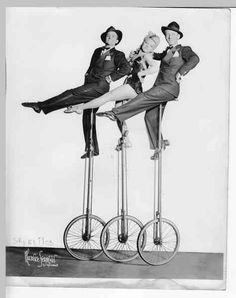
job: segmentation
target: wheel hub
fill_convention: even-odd
[[[162,240],[159,238],[155,238],[153,242],[154,242],[155,245],[162,245]]]
[[[126,243],[126,242],[128,239],[128,235],[120,234],[118,236],[118,241],[121,243]]]
[[[85,233],[82,235],[82,239],[87,242],[90,240],[91,237],[92,236],[87,233]]]

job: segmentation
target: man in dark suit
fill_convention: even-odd
[[[97,113],[97,116],[105,116],[112,120],[121,122],[141,112],[146,111],[145,118],[146,125],[150,142],[151,149],[159,150],[158,145],[158,129],[159,107],[161,102],[165,106],[167,102],[173,100],[178,97],[180,89],[179,85],[182,78],[184,76],[199,63],[199,57],[194,53],[190,47],[178,44],[179,39],[183,38],[183,33],[180,31],[179,26],[176,22],[172,22],[167,26],[162,26],[161,29],[169,46],[161,54],[154,53],[154,59],[161,60],[160,69],[154,84],[152,88],[138,95],[133,99],[127,103],[119,107],[103,113]]]
[[[100,96],[109,91],[109,85],[112,81],[116,81],[126,75],[130,72],[130,66],[123,52],[116,50],[115,47],[122,39],[122,32],[111,26],[106,31],[101,34],[101,38],[105,45],[105,46],[97,48],[94,52],[91,59],[90,65],[85,75],[85,80],[84,85],[66,91],[56,96],[44,101],[34,102],[26,102],[22,103],[23,106],[32,108],[35,112],[39,113],[42,111],[47,114],[53,111],[89,101]],[[88,158],[89,140],[91,124],[91,110],[87,110],[84,114],[83,119],[83,127],[86,146],[85,147],[86,153],[81,158]],[[93,137],[94,155],[99,155],[99,150],[96,132],[96,121],[95,114],[94,112],[93,127]]]

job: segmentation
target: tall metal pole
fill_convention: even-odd
[[[158,170],[158,210],[157,208],[158,216],[158,222],[157,237],[158,241],[162,241],[162,226],[161,211],[162,206],[161,202],[162,188],[162,152],[163,148],[162,139],[162,125],[161,127],[162,119],[162,111],[163,107],[161,103],[160,105],[159,110],[159,133],[158,137],[159,137],[158,141],[159,145],[159,149]]]
[[[127,210],[128,207],[127,202],[127,168],[126,170],[127,162],[126,154],[125,139],[126,137],[124,129],[124,125],[122,122],[122,127],[121,146],[121,189],[122,187],[121,191],[122,199],[121,197],[122,203],[122,211],[121,213],[122,217],[122,221],[121,232],[122,234],[126,239],[128,231],[127,224],[127,219],[124,217],[126,216],[128,211]]]
[[[94,151],[93,142],[93,132],[94,116],[94,112],[92,108],[91,112],[91,116],[90,123],[91,127],[90,128],[90,132],[89,149],[88,147],[89,153],[88,169],[87,192],[87,201],[86,216],[87,220],[86,221],[86,225],[85,232],[89,240],[91,232],[91,225],[90,216],[92,213],[92,204],[93,184],[93,155]]]
[[[162,185],[162,148],[162,133],[161,129],[162,117],[162,111],[163,107],[161,103],[160,105],[159,112],[159,133],[158,137],[159,149],[158,169],[158,211],[160,215],[161,213],[161,207],[162,207],[161,203]]]
[[[162,235],[161,234],[162,227],[161,229],[161,203],[162,181],[162,149],[163,151],[162,136],[161,126],[162,118],[162,113],[163,107],[161,103],[159,106],[159,117],[157,125],[158,125],[158,148],[156,148],[157,152],[156,156],[154,158],[154,220],[158,220],[153,224],[153,236],[154,242],[158,243],[161,239]],[[158,173],[157,170],[157,158],[158,160]],[[158,185],[158,193],[157,190],[157,183]]]

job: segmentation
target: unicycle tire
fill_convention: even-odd
[[[64,232],[63,239],[64,245],[69,254],[73,257],[79,260],[92,260],[100,256],[103,252],[100,243],[100,238],[102,230],[106,223],[100,218],[92,214],[88,216],[85,214],[77,217],[72,220],[67,226]],[[84,239],[84,229],[86,222],[89,218],[90,222],[91,232],[89,239]],[[108,239],[105,238],[109,235],[105,234],[104,237],[104,247]]]
[[[160,224],[160,219],[151,220],[146,224],[144,226],[140,232],[137,243],[137,248],[140,256],[147,264],[156,266],[165,264],[169,262],[173,259],[177,252],[179,247],[180,239],[180,235],[177,227],[174,223],[167,219],[163,218],[161,220],[162,227],[161,225],[162,236],[160,242],[154,240],[154,231],[155,225]],[[145,241],[142,240],[145,234]]]
[[[127,262],[132,260],[138,257],[137,244],[137,239],[140,232],[143,226],[143,224],[136,218],[127,214],[124,219],[127,220],[127,231],[128,229],[127,239],[122,239],[122,234],[120,233],[123,217],[119,216],[112,218],[104,227],[101,234],[101,246],[103,251],[107,257],[113,261],[118,262]],[[109,238],[105,235],[109,234]]]

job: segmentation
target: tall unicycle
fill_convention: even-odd
[[[100,256],[103,252],[100,244],[100,239],[101,233],[105,223],[101,218],[92,214],[93,186],[93,184],[94,152],[93,140],[92,135],[94,115],[93,109],[91,113],[90,144],[88,149],[89,157],[85,159],[84,181],[83,204],[83,214],[73,219],[67,226],[64,232],[63,241],[64,239],[64,245],[69,254],[75,258],[79,260],[91,260],[96,258]],[[104,246],[106,245],[107,237],[107,233],[104,236]]]
[[[162,116],[163,106],[164,105],[160,104],[159,113],[159,133],[158,131],[159,139],[158,148],[156,149],[154,154],[152,158],[154,162],[154,206],[153,219],[146,223],[139,234],[137,243],[138,251],[141,257],[147,264],[154,265],[162,265],[167,263],[173,259],[177,252],[179,247],[180,237],[178,229],[176,225],[171,221],[167,219],[162,217],[162,202],[161,198],[162,192],[162,152],[165,147],[169,145],[168,140],[163,140],[161,132],[161,122]],[[145,235],[145,241],[142,240]],[[158,168],[157,165],[157,160],[158,162]]]
[[[113,261],[120,262],[126,262],[130,261],[134,259],[138,256],[137,245],[137,239],[140,231],[143,225],[138,219],[132,216],[128,215],[127,183],[127,154],[126,150],[127,148],[126,144],[128,131],[124,129],[124,125],[122,125],[121,133],[121,137],[118,141],[118,144],[116,148],[118,155],[118,180],[117,203],[117,216],[108,221],[103,230],[101,236],[101,245],[103,250],[107,257]]]

